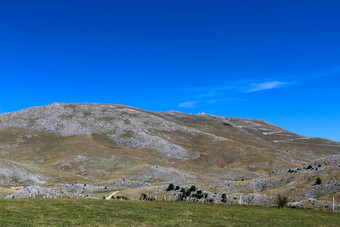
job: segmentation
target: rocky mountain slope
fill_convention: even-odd
[[[236,186],[223,186],[225,182],[239,182],[235,185],[241,185],[245,182],[249,183],[255,180],[268,178],[269,174],[292,169],[302,168],[318,159],[323,159],[340,154],[340,143],[335,141],[300,136],[264,121],[238,118],[221,117],[205,114],[192,115],[173,111],[156,113],[119,105],[56,103],[48,106],[36,107],[0,115],[0,182],[3,188],[18,185],[54,185],[80,182],[89,184],[108,185],[123,179],[155,186],[169,183],[186,184],[196,184],[209,188],[216,187],[220,190],[240,191]],[[332,175],[333,180],[339,181],[339,174]],[[280,174],[269,176],[278,180]],[[338,168],[336,163],[332,168]],[[254,191],[259,190],[254,186]],[[279,183],[280,187],[285,183]]]

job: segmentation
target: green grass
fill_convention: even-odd
[[[129,201],[101,200],[49,199],[14,199],[8,200],[0,199],[0,226],[111,226],[339,226],[340,222],[340,217],[339,213],[324,212],[312,210],[267,208],[261,207],[217,204],[206,204],[177,202],[151,202]]]

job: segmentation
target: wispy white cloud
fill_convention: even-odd
[[[251,88],[247,90],[244,91],[247,93],[254,92],[258,91],[267,90],[278,88],[284,85],[286,85],[289,83],[278,81],[272,81],[268,82],[254,84],[250,84]]]
[[[179,104],[178,107],[185,108],[192,108],[196,106],[196,102],[192,101],[188,102],[184,102]]]
[[[226,86],[206,87],[207,92],[202,94],[190,96],[191,98],[195,98],[199,100],[184,102],[178,104],[178,107],[183,108],[193,108],[199,105],[214,104],[219,102],[234,101],[244,101],[244,99],[237,98],[237,94],[248,93],[260,91],[273,89],[278,88],[284,86],[292,85],[292,83],[285,82],[281,81],[271,81],[259,83],[253,83],[250,81],[242,81],[242,83],[238,83],[238,85]],[[236,97],[236,98],[224,98],[228,95]],[[203,90],[201,87],[197,90]]]
[[[313,78],[317,77],[321,77],[325,76],[332,75],[340,73],[340,67],[338,66],[336,67],[334,67],[330,69],[327,71],[317,73],[312,76]]]
[[[258,91],[267,90],[273,89],[285,86],[293,85],[295,83],[293,82],[286,82],[278,80],[272,79],[273,80],[268,80],[265,82],[259,82],[248,80],[239,81],[235,81],[232,83],[226,86],[220,85],[204,87],[198,87],[195,92],[195,88],[191,88],[190,91],[198,93],[199,91],[199,94],[191,96],[191,97],[200,98],[211,98],[213,103],[214,98],[212,97],[219,97],[224,96],[228,93],[228,96],[233,95],[233,96],[241,93],[249,93]],[[227,100],[222,100],[225,101]]]
[[[213,100],[209,100],[208,103],[209,104],[213,104],[218,102],[225,101],[222,99],[211,99]]]
[[[191,97],[198,98],[203,98],[223,96],[227,93],[232,94],[247,93],[265,90],[275,89],[277,88],[297,85],[307,83],[308,81],[322,77],[338,75],[340,72],[340,65],[323,71],[315,72],[307,72],[303,74],[299,74],[283,75],[273,76],[265,78],[260,81],[257,81],[251,78],[247,78],[239,80],[227,81],[229,82],[206,86],[185,87],[182,89],[189,93],[191,93]]]
[[[219,102],[234,101],[244,101],[243,99],[231,98],[224,98],[220,99],[213,99],[208,101],[207,104],[213,104]]]
[[[251,95],[251,93],[256,92],[275,89],[292,86],[302,85],[308,83],[312,80],[329,77],[336,76],[340,73],[340,66],[334,67],[327,70],[316,72],[309,72],[304,74],[279,75],[260,79],[262,80],[257,80],[254,78],[242,78],[219,83],[219,84],[204,86],[194,86],[182,87],[183,91],[188,94],[185,99],[194,100],[194,101],[180,103],[177,107],[184,108],[191,108],[198,107],[206,105],[210,105],[222,102],[235,101],[247,101],[244,99],[240,99],[241,95],[245,93]]]

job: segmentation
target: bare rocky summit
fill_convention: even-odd
[[[325,139],[304,137],[296,134],[264,121],[238,118],[222,117],[206,114],[193,115],[173,111],[165,112],[151,112],[120,105],[55,103],[47,106],[37,107],[0,115],[0,181],[3,192],[9,187],[21,185],[26,187],[34,185],[49,188],[59,185],[66,190],[66,184],[82,184],[120,187],[124,190],[130,188],[151,188],[170,183],[181,184],[196,184],[211,190],[230,194],[237,193],[291,193],[296,190],[296,201],[311,198],[328,198],[334,195],[339,196],[339,167],[340,143]],[[310,184],[318,176],[323,179],[322,184],[315,187]],[[312,172],[303,168],[310,165],[314,166]],[[92,192],[89,188],[81,193]],[[316,192],[318,187],[322,193]],[[319,159],[320,164],[314,165]]]

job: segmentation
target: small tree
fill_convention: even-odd
[[[223,193],[221,197],[222,198],[221,202],[226,203],[227,202],[227,198],[225,193]]]
[[[177,185],[175,188],[176,191],[180,189],[181,188]]]
[[[196,191],[196,189],[195,185],[193,185],[190,187],[190,191]]]
[[[279,194],[278,193],[277,200],[278,208],[282,208],[286,206],[287,206],[288,201],[288,197],[286,196],[282,196]]]
[[[168,189],[167,187],[166,191],[170,191],[174,190],[174,186],[171,182],[168,186]]]
[[[196,198],[198,199],[202,199],[204,195],[203,194],[202,190],[198,190],[196,194]]]

